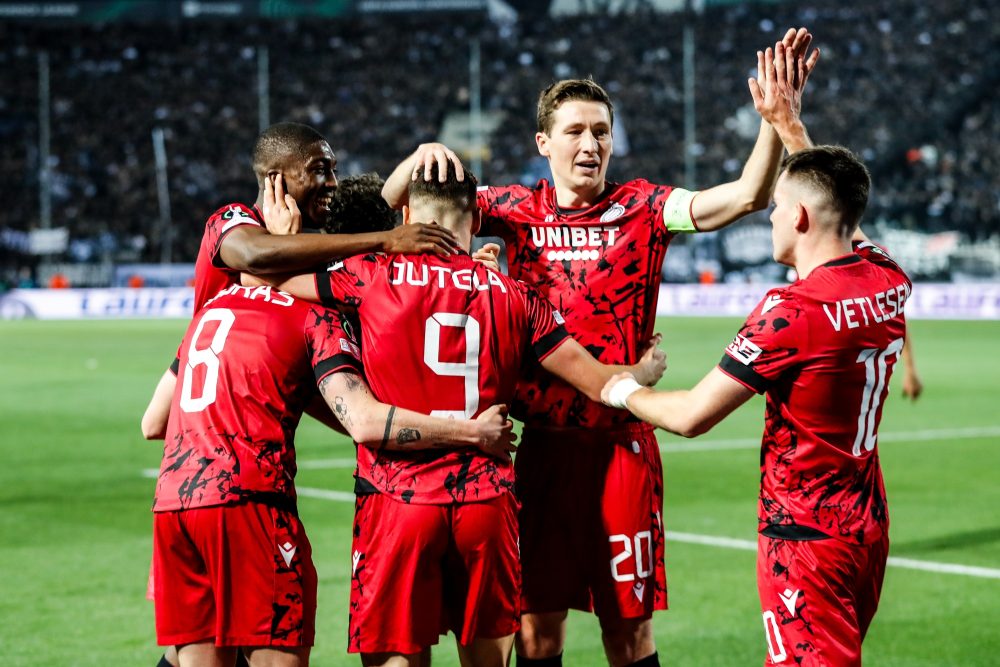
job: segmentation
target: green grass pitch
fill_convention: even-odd
[[[153,482],[141,470],[158,466],[161,444],[142,441],[138,421],[157,379],[172,358],[186,323],[181,321],[0,322],[5,357],[0,365],[0,536],[0,654],[4,665],[154,665],[161,652],[154,645],[152,605],[144,597],[151,547],[151,501]],[[916,322],[911,326],[926,393],[915,405],[901,400],[897,376],[883,422],[881,450],[889,497],[893,557],[995,569],[1000,568],[1000,367],[997,357],[1000,322]],[[1000,665],[1000,579],[889,566],[880,610],[865,645],[866,664],[882,666]],[[671,609],[654,617],[662,664],[705,667],[761,664],[765,651],[751,551],[667,540]],[[757,398],[702,439],[709,442],[734,441],[745,445],[711,451],[671,451],[680,441],[663,433],[667,530],[688,534],[754,540],[758,455],[751,443],[760,436],[762,401]],[[316,665],[356,665],[360,661],[345,655],[351,503],[303,497],[299,506],[314,546],[320,581]],[[714,364],[739,324],[732,319],[675,319],[659,321],[671,365],[661,387],[688,387]],[[566,665],[604,665],[596,621],[587,615],[572,614],[565,661]],[[353,457],[352,444],[306,420],[298,436],[300,462]],[[296,482],[302,487],[351,491],[350,468],[303,467]],[[450,636],[433,653],[437,665],[458,664]]]

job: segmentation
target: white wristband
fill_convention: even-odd
[[[633,378],[624,378],[616,383],[609,391],[609,404],[613,407],[624,409],[628,409],[626,402],[629,396],[643,387]]]

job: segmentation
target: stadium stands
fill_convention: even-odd
[[[806,97],[803,114],[816,141],[847,143],[872,165],[875,187],[869,218],[908,230],[961,232],[969,241],[995,238],[1000,230],[1000,117],[994,93],[1000,78],[1000,4],[983,0],[949,4],[896,0],[877,3],[827,1],[715,7],[697,15],[647,14],[546,18],[513,24],[494,24],[484,17],[425,15],[260,23],[194,22],[172,25],[31,26],[0,22],[0,176],[5,182],[0,242],[0,280],[16,284],[20,268],[30,263],[15,233],[38,225],[38,52],[48,52],[51,71],[51,150],[53,219],[72,231],[67,260],[157,261],[161,255],[151,130],[165,130],[176,261],[192,261],[206,216],[220,202],[255,197],[246,154],[258,130],[257,51],[266,45],[270,64],[270,118],[308,122],[328,135],[345,174],[374,170],[384,175],[418,143],[435,139],[447,113],[468,109],[469,41],[478,37],[482,55],[482,107],[504,117],[491,139],[482,182],[511,182],[536,177],[533,106],[539,89],[558,78],[592,75],[613,93],[628,140],[628,154],[617,156],[610,178],[620,180],[642,175],[656,181],[684,184],[682,35],[685,21],[694,22],[696,50],[697,177],[695,185],[704,186],[735,178],[757,129],[745,81],[755,67],[754,50],[777,38],[784,26],[807,25],[824,54]]]

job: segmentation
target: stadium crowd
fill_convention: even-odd
[[[744,4],[706,9],[703,13],[561,16],[501,23],[466,15],[369,16],[334,22],[317,20],[49,27],[0,22],[0,173],[6,183],[0,263],[9,284],[29,260],[10,233],[35,228],[39,221],[39,53],[47,52],[50,72],[52,218],[55,226],[69,226],[72,240],[67,259],[158,261],[162,255],[151,130],[160,126],[165,131],[175,261],[193,261],[203,217],[221,202],[244,198],[248,160],[244,150],[259,130],[258,49],[269,49],[269,119],[311,123],[331,138],[344,174],[375,170],[384,175],[418,143],[435,140],[447,113],[469,109],[469,43],[475,37],[481,45],[483,109],[503,114],[484,161],[483,182],[533,181],[545,173],[532,141],[533,119],[522,110],[533,107],[538,90],[559,77],[592,76],[610,91],[618,107],[617,160],[610,177],[622,181],[640,174],[655,181],[684,184],[683,32],[686,23],[694,26],[696,93],[696,184],[736,178],[757,131],[746,79],[754,68],[753,51],[787,25],[811,25],[824,56],[802,115],[818,142],[841,141],[871,164],[875,186],[868,218],[923,231],[958,230],[974,241],[996,235],[1000,218],[999,117],[993,94],[1000,72],[1000,5],[982,0],[965,3],[927,3],[904,0],[876,4],[827,0],[814,3]]]

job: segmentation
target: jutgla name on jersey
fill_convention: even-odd
[[[540,248],[550,248],[545,256],[550,260],[588,259],[595,260],[601,256],[598,249],[614,245],[620,228],[615,226],[576,227],[562,226],[531,226],[531,235],[534,246]]]
[[[450,285],[458,289],[466,291],[486,291],[492,286],[498,287],[502,293],[507,293],[507,288],[496,274],[489,270],[485,271],[486,277],[485,282],[480,278],[479,274],[470,269],[454,270],[448,267],[423,265],[419,267],[408,261],[392,262],[392,270],[390,276],[390,284],[395,285],[407,284],[414,286],[435,286],[439,288],[444,288]]]
[[[835,331],[840,331],[845,323],[849,329],[881,322],[894,318],[902,312],[904,305],[910,294],[910,288],[905,282],[893,288],[868,296],[843,299],[832,304],[823,304],[823,309]]]

